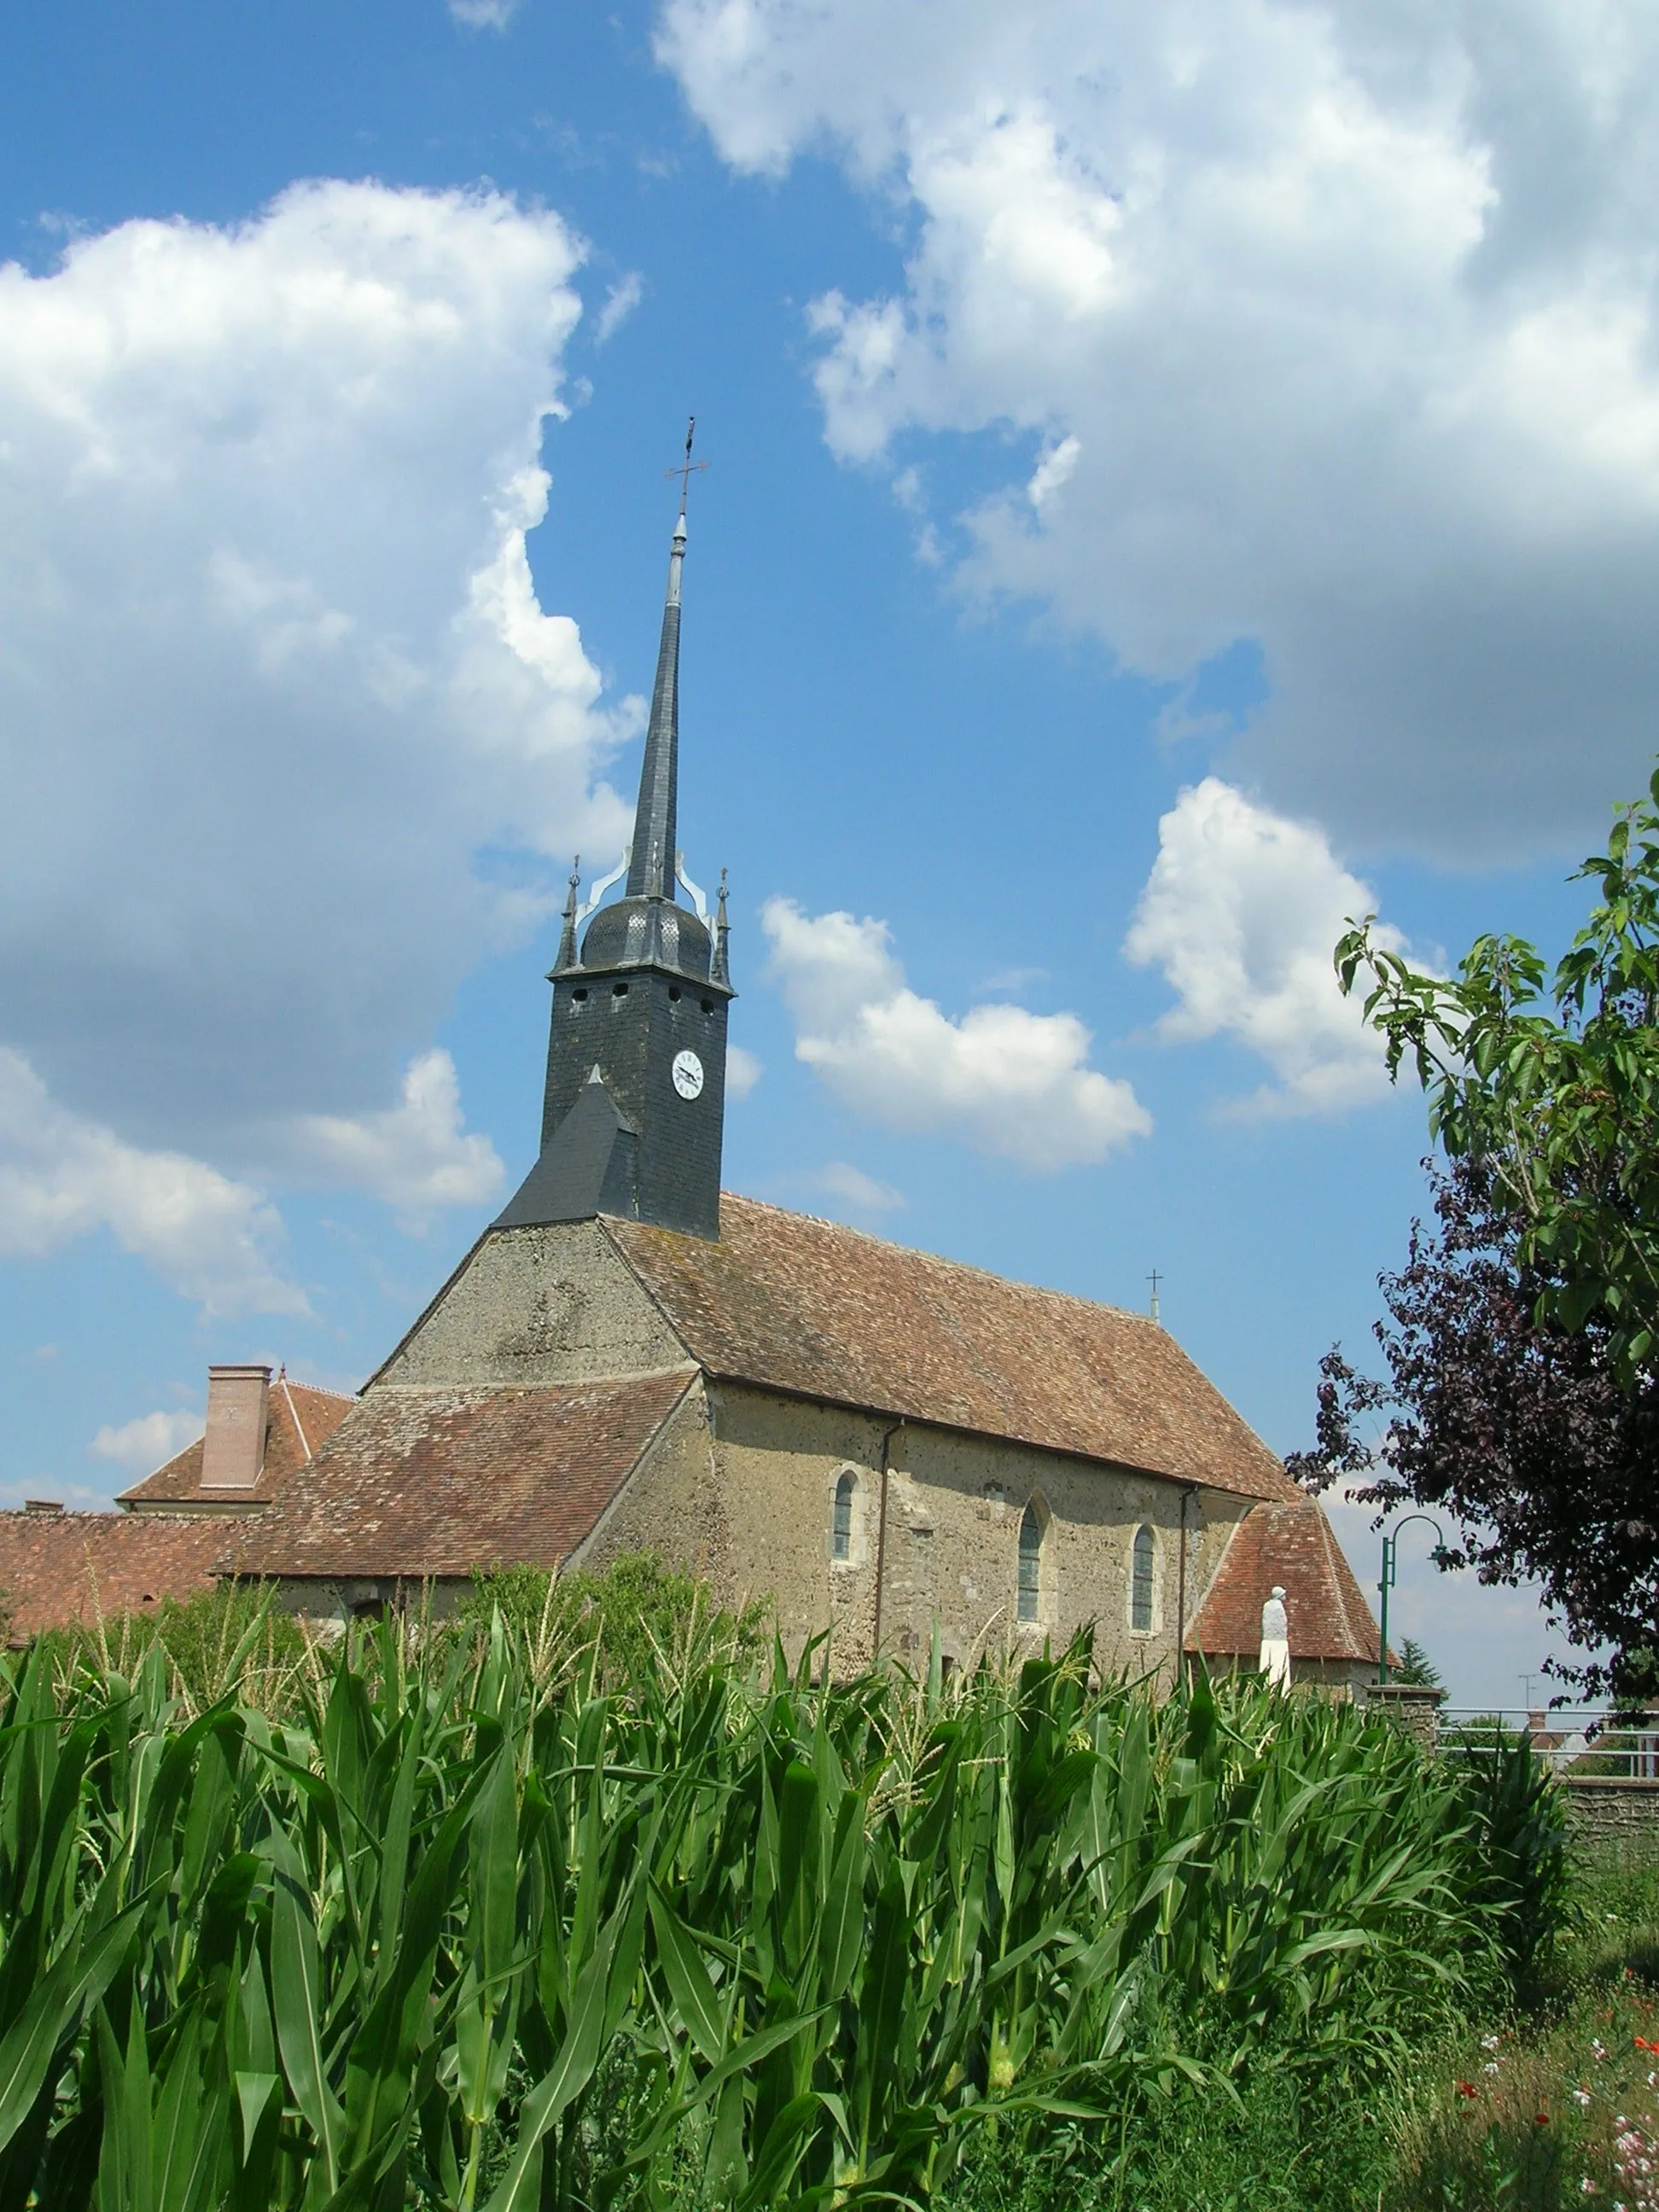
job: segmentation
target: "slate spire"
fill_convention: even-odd
[[[675,898],[678,739],[678,701],[682,565],[687,540],[684,479],[680,510],[672,540],[657,665],[636,811],[632,850],[625,891],[628,898]],[[693,424],[688,430],[685,472],[689,478]]]
[[[556,960],[539,1158],[496,1224],[504,1231],[612,1214],[708,1238],[717,1238],[730,983],[727,904],[724,873],[712,932],[700,891],[682,875],[691,905],[676,902],[678,664],[681,574],[687,534],[684,488],[672,544],[658,661],[633,843],[617,871],[596,883],[585,908],[579,907],[574,868]],[[689,429],[681,482],[706,465],[691,461]],[[624,896],[598,903],[625,872]]]
[[[678,696],[680,615],[680,576],[686,540],[685,517],[682,511],[674,535],[655,679],[641,780],[625,896],[674,899],[678,784]]]

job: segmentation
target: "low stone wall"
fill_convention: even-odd
[[[1439,1708],[1447,1694],[1443,1689],[1396,1683],[1380,1685],[1374,1682],[1362,1686],[1354,1694],[1364,1699],[1368,1712],[1382,1715],[1432,1752],[1437,1742]]]
[[[1570,1830],[1575,1842],[1586,1846],[1616,1848],[1621,1856],[1645,1861],[1659,1859],[1659,1779],[1567,1775],[1562,1777]]]

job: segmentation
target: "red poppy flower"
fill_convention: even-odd
[[[1473,2100],[1478,2094],[1476,2087],[1472,2082],[1460,2080],[1455,2084],[1457,2094]]]
[[[1534,2125],[1538,2126],[1547,2126],[1549,2123],[1549,2115],[1544,2112],[1539,2112],[1534,2115]]]

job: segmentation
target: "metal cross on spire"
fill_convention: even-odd
[[[693,463],[691,459],[695,427],[695,415],[688,418],[688,429],[683,463],[672,467],[665,472],[667,478],[679,477],[682,484],[681,514],[684,514],[689,490],[689,476],[705,471],[710,464],[705,459]]]

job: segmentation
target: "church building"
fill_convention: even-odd
[[[520,1187],[352,1402],[301,1392],[263,1369],[215,1370],[207,1437],[125,1495],[131,1524],[179,1523],[199,1580],[202,1516],[215,1516],[217,1571],[270,1577],[294,1608],[327,1620],[457,1594],[478,1566],[592,1567],[641,1548],[708,1579],[727,1602],[769,1597],[790,1653],[827,1631],[837,1673],[884,1655],[922,1659],[936,1631],[949,1664],[1062,1640],[1093,1622],[1101,1665],[1172,1680],[1185,1652],[1252,1668],[1261,1604],[1275,1582],[1286,1586],[1295,1674],[1344,1684],[1375,1673],[1377,1630],[1322,1513],[1156,1320],[1005,1279],[720,1188],[731,979],[724,877],[713,916],[687,875],[677,834],[681,584],[687,541],[684,503],[674,535],[633,839],[621,866],[580,908],[573,874],[555,966],[539,1154]]]

